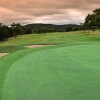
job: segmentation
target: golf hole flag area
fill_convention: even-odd
[[[13,63],[10,68],[6,76],[6,77],[3,88],[1,100],[100,100],[100,45],[93,45],[73,46],[65,47],[61,47],[48,49],[36,51],[34,53],[34,51],[22,57]]]

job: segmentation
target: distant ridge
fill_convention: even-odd
[[[66,31],[66,29],[72,27],[70,28],[75,27],[81,26],[80,25],[74,24],[66,24],[62,25],[48,24],[39,23],[35,23],[33,24],[29,24],[25,25],[25,27],[33,29],[37,29],[46,28],[53,29],[59,31]]]

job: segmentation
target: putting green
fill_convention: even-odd
[[[25,56],[14,63],[9,70],[7,77],[5,81],[2,97],[2,100],[99,100],[100,98],[100,45],[87,45],[85,46],[80,46],[64,47],[49,49],[31,53]]]

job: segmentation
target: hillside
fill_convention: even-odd
[[[66,32],[68,28],[69,30],[71,28],[72,29],[74,27],[79,27],[81,25],[71,24],[61,25],[47,24],[38,23],[36,24],[29,24],[24,27],[30,28],[34,30],[35,29],[43,29],[44,28],[54,30],[58,32]]]

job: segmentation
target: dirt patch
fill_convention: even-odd
[[[24,47],[29,48],[36,48],[48,46],[54,46],[52,45],[29,45]]]
[[[2,57],[10,53],[0,53],[0,57]]]

